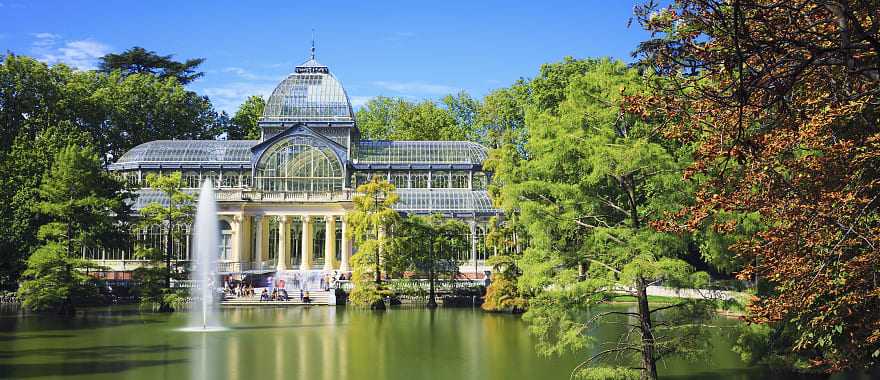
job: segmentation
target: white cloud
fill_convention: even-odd
[[[235,113],[239,106],[251,95],[259,95],[267,99],[275,87],[275,84],[259,84],[243,82],[233,82],[218,86],[204,88],[201,92],[209,97],[215,108],[219,111],[225,111],[231,115]]]
[[[231,73],[240,77],[244,79],[250,80],[267,81],[273,81],[277,82],[282,80],[285,76],[271,75],[266,75],[256,74],[246,69],[238,67],[228,67],[221,70],[222,73]]]
[[[350,96],[349,99],[353,108],[359,108],[365,105],[367,101],[374,98],[374,96]]]
[[[36,39],[32,42],[31,49],[37,59],[48,64],[64,63],[71,66],[79,69],[88,70],[96,68],[98,59],[110,52],[110,46],[90,39],[69,41],[65,42],[63,46],[57,47],[58,43],[61,39],[61,35],[45,32],[31,34]]]
[[[459,91],[459,89],[451,86],[439,84],[434,84],[422,82],[407,82],[385,81],[374,81],[372,84],[383,89],[403,94],[411,95],[416,94],[439,95],[443,95],[455,93]]]
[[[41,32],[39,33],[33,33],[31,34],[36,40],[31,44],[36,47],[48,47],[54,45],[61,36],[60,35],[47,32]]]

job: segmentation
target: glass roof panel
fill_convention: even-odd
[[[363,140],[358,143],[355,158],[357,163],[413,163],[436,164],[480,164],[487,158],[488,152],[487,148],[479,144],[466,141],[395,141]]]
[[[255,140],[156,140],[139,145],[126,152],[116,163],[149,162],[250,162],[252,154],[250,149],[260,142]]]
[[[396,191],[401,200],[393,207],[398,211],[416,213],[496,213],[501,211],[494,208],[487,191],[480,191],[444,189],[440,190],[434,189],[430,190],[424,189],[414,190],[402,189]]]

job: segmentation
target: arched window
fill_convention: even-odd
[[[201,177],[202,182],[203,182],[210,179],[213,187],[215,188],[219,188],[220,184],[219,179],[220,181],[220,176],[218,172],[214,171],[206,171],[202,173],[202,179]],[[201,188],[201,184],[199,184],[198,188]]]
[[[473,175],[473,190],[486,190],[488,183],[488,178],[485,172],[475,172]]]
[[[190,171],[186,172],[182,175],[183,186],[186,188],[200,188],[200,176],[198,172]]]
[[[489,252],[486,246],[487,227],[482,226],[478,225],[476,228],[477,235],[476,236],[476,255],[478,261],[483,261],[489,259]]]
[[[415,172],[411,174],[411,188],[428,188],[428,172]]]
[[[391,173],[391,178],[390,182],[395,185],[396,188],[400,189],[405,188],[409,188],[408,173],[403,171],[396,171]]]
[[[265,152],[256,167],[255,185],[259,190],[268,191],[307,192],[318,192],[341,191],[344,178],[341,163],[332,150],[321,142],[307,136],[294,136],[272,146]]]
[[[436,172],[432,172],[431,177],[432,182],[431,184],[431,188],[436,188],[440,189],[449,187],[449,173],[442,171],[438,171]]]
[[[222,171],[222,179],[219,187],[226,188],[235,188],[239,187],[239,173],[232,171]]]
[[[451,188],[468,188],[468,179],[469,177],[467,172],[452,172],[451,177]]]

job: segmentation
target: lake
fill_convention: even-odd
[[[529,336],[524,322],[517,316],[485,313],[477,309],[441,308],[433,311],[415,307],[393,308],[382,313],[350,307],[239,307],[221,309],[221,318],[229,330],[215,333],[189,333],[177,331],[187,323],[187,313],[160,314],[140,311],[135,307],[117,307],[82,309],[76,318],[61,318],[49,315],[27,315],[8,309],[0,314],[0,378],[29,379],[179,379],[183,378],[246,379],[568,379],[571,371],[579,362],[577,355],[547,358],[535,355],[533,338]],[[710,360],[695,363],[672,361],[660,365],[661,377],[672,379],[781,379],[785,377],[759,369],[748,369],[730,349],[729,338],[717,333]],[[609,326],[597,334],[615,335],[615,327]],[[722,325],[739,323],[731,320],[719,320]]]

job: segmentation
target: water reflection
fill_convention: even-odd
[[[333,379],[547,379],[568,378],[570,371],[586,354],[542,359],[534,354],[534,343],[521,320],[516,316],[487,314],[471,309],[395,309],[384,313],[341,307],[306,307],[302,308],[226,308],[220,314],[229,331],[207,334],[182,333],[174,330],[186,324],[187,315],[183,312],[170,315],[108,312],[95,312],[79,321],[33,317],[0,318],[0,378],[169,379]],[[718,334],[710,362],[688,363],[669,360],[660,370],[664,378],[687,379],[783,379],[764,371],[745,368],[729,347],[729,338]],[[615,337],[617,326],[611,324],[590,333],[601,337]]]

